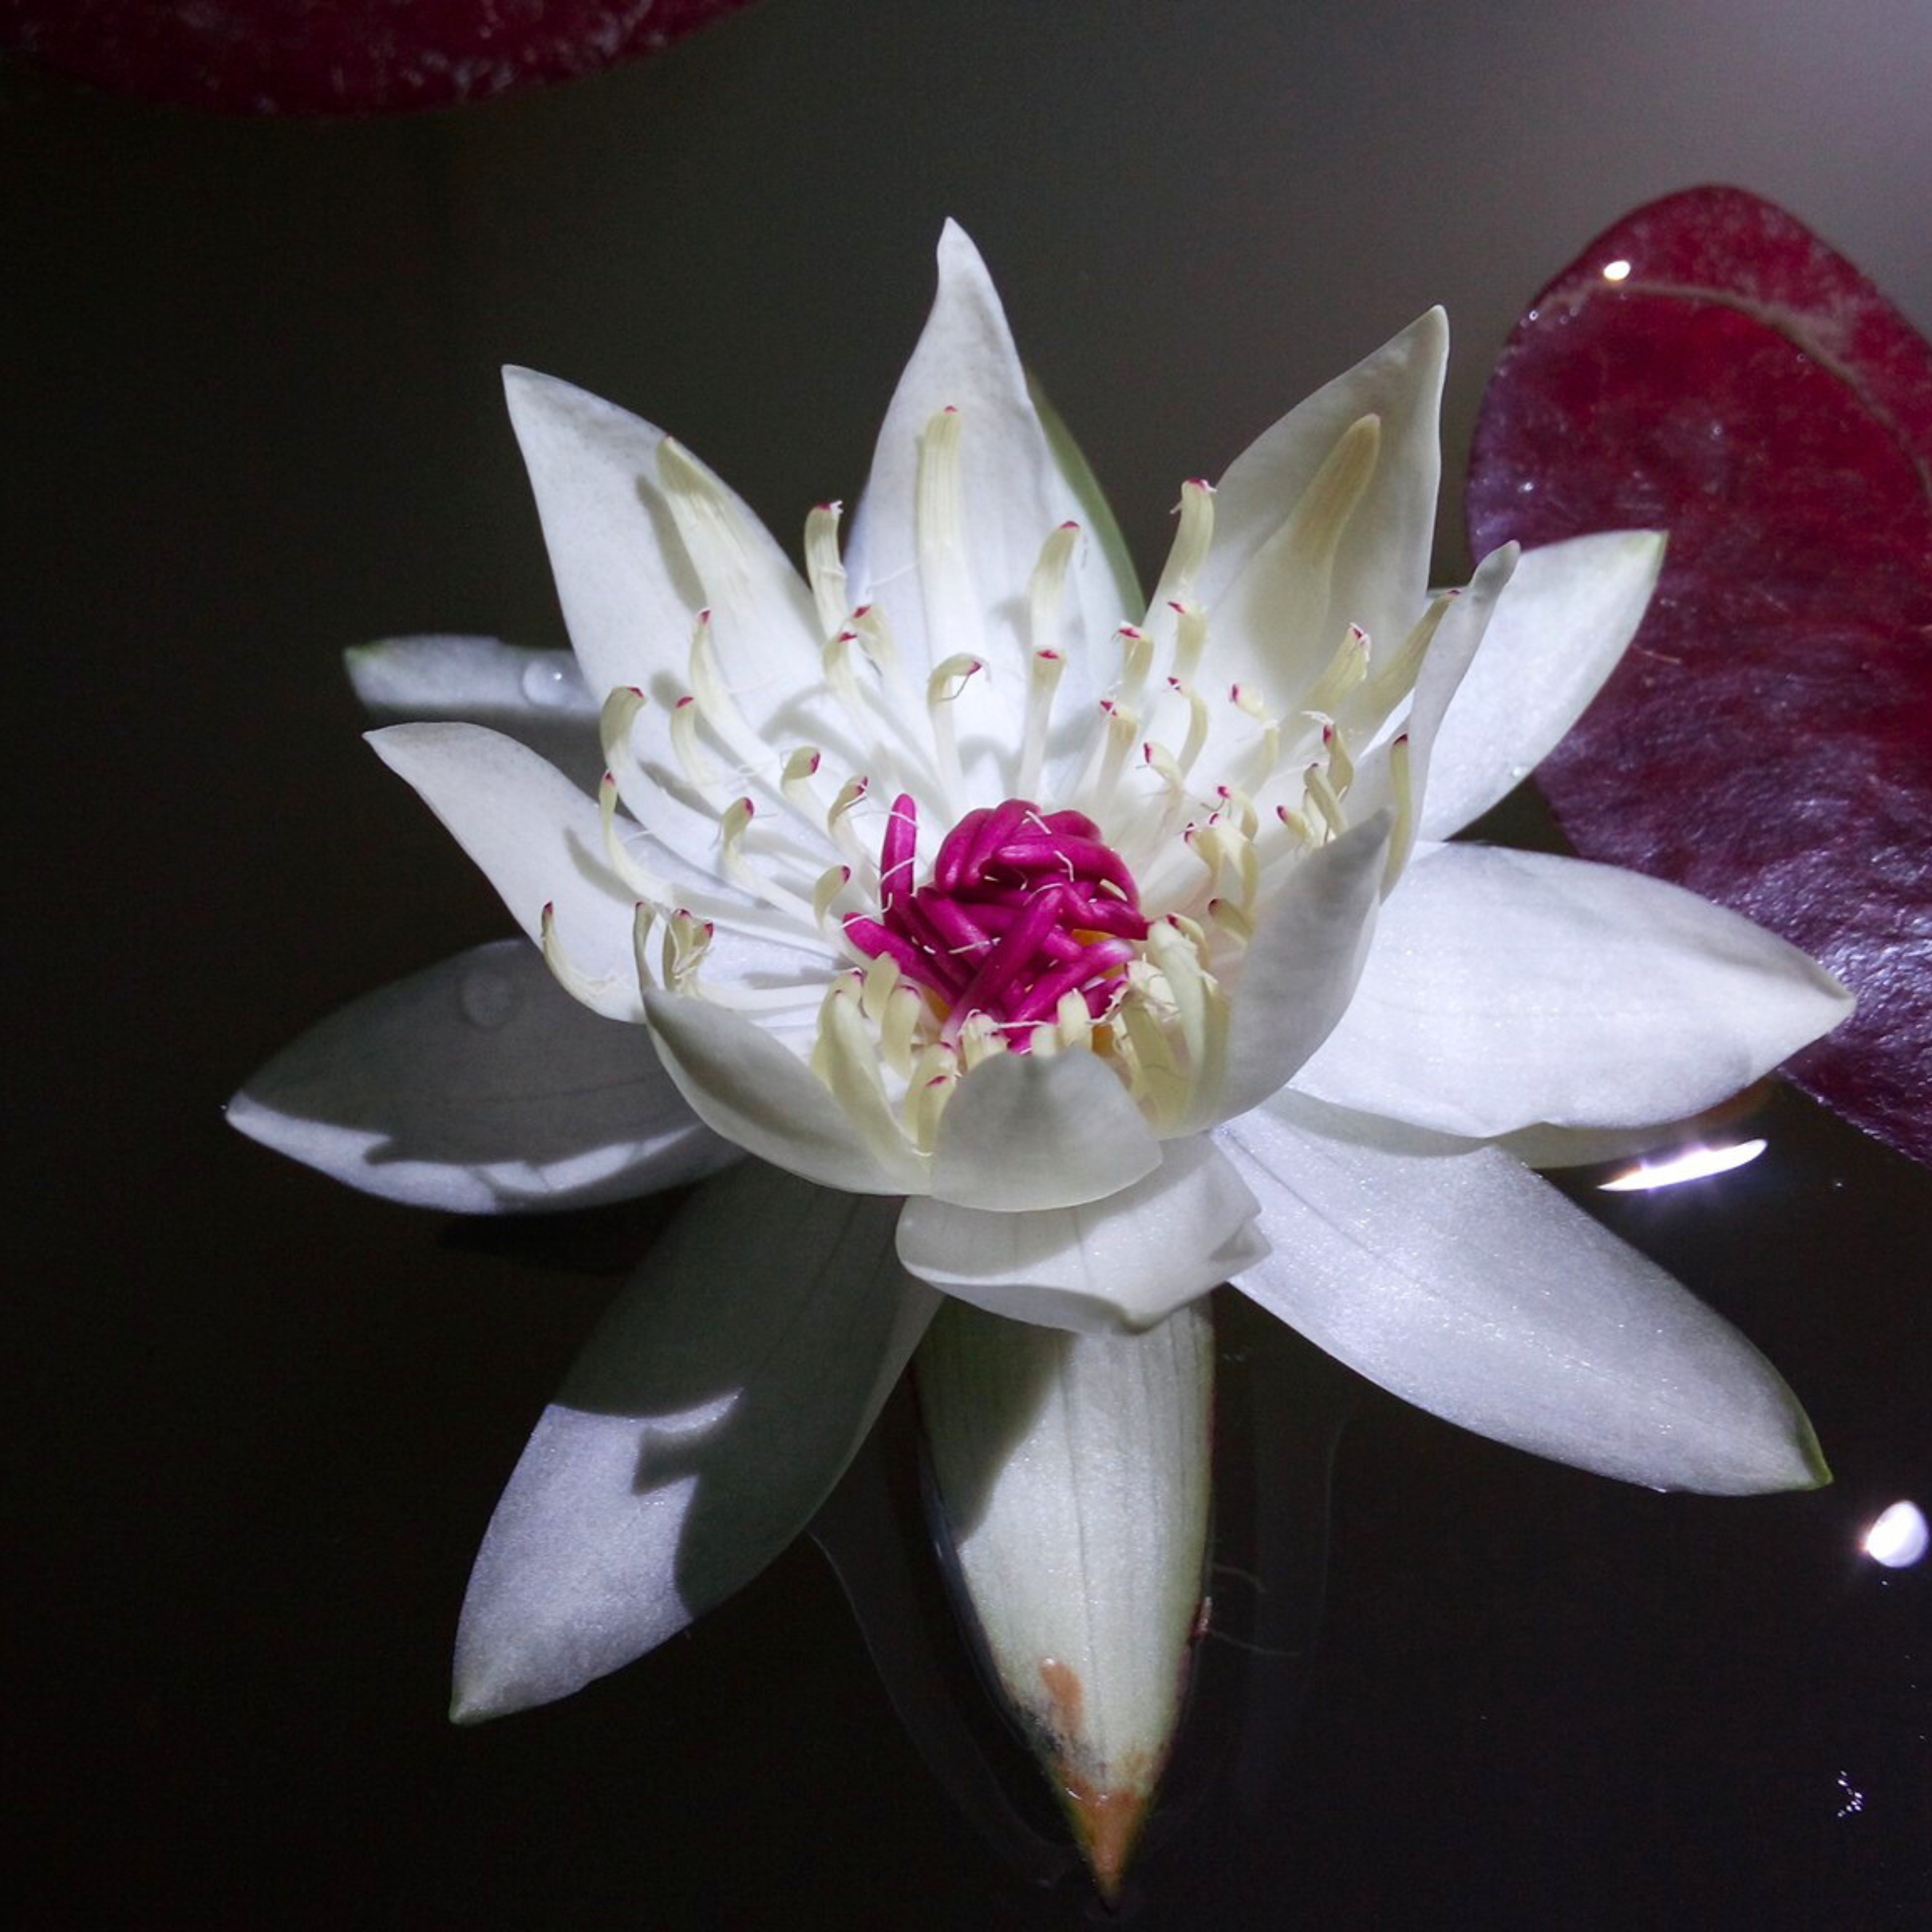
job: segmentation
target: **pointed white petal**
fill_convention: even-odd
[[[1389,816],[1384,812],[1313,853],[1298,865],[1258,921],[1232,994],[1225,1078],[1217,1092],[1203,1094],[1195,1128],[1245,1112],[1284,1085],[1319,1048],[1350,1006],[1376,932],[1381,886],[1391,833]]]
[[[1665,540],[1660,533],[1639,531],[1594,534],[1524,553],[1491,618],[1480,650],[1453,698],[1437,736],[1422,813],[1423,836],[1445,839],[1508,794],[1562,738],[1616,667],[1640,622],[1660,570]]]
[[[1161,1164],[1161,1147],[1120,1081],[1095,1054],[1077,1051],[1054,1057],[1009,1053],[993,1055],[962,1078],[941,1115],[931,1167],[930,1192],[938,1198],[968,1208],[1009,1213],[1068,1207],[1102,1198],[1154,1172]]]
[[[1162,1166],[1137,1183],[1088,1205],[1014,1214],[963,1208],[928,1196],[908,1201],[897,1236],[899,1258],[911,1272],[958,1299],[1018,1321],[1091,1333],[1146,1329],[1259,1258],[1262,1246],[1251,1226],[1257,1206],[1248,1190],[1204,1136],[1166,1142]]]
[[[530,650],[482,637],[426,635],[389,639],[350,648],[344,656],[356,694],[380,724],[426,721],[460,721],[489,727],[517,739],[593,791],[604,764],[597,731],[599,700],[585,685],[574,657],[568,651]]]
[[[1684,1118],[1745,1087],[1850,1012],[1852,997],[1816,963],[1761,928],[1676,887],[1616,868],[1502,848],[1450,845],[1424,848],[1382,910],[1376,942],[1346,1016],[1296,1077],[1297,1088],[1338,1104],[1480,1138],[1544,1122],[1559,1126],[1627,1127]]]
[[[960,1575],[992,1667],[1066,1806],[1104,1894],[1113,1896],[1166,1756],[1186,1682],[1190,1642],[1202,1598],[1208,1517],[1213,1341],[1208,1303],[1198,1303],[1136,1337],[1078,1336],[1009,1322],[954,1304],[942,1310],[920,1352],[916,1367],[928,1442]]]
[[[596,1016],[564,993],[529,943],[512,939],[476,949],[361,999],[307,1032],[264,1066],[229,1104],[230,1124],[258,1141],[367,1192],[448,1212],[522,1212],[584,1206],[639,1195],[700,1178],[737,1159],[737,1150],[704,1127],[676,1093],[645,1031]]]
[[[621,685],[650,689],[654,673],[681,662],[694,614],[704,605],[704,593],[656,486],[658,450],[665,439],[662,430],[572,386],[523,368],[505,369],[506,399],[533,490],[566,622],[589,688],[597,698]]]
[[[998,295],[978,253],[962,230],[949,222],[938,246],[938,288],[930,317],[898,385],[878,436],[868,485],[850,523],[845,560],[855,596],[880,604],[921,688],[927,674],[962,643],[932,634],[924,602],[938,587],[922,584],[917,488],[920,438],[934,416],[950,407],[960,416],[958,514],[961,581],[969,588],[970,608],[953,614],[977,635],[965,646],[986,664],[953,700],[955,728],[969,777],[986,790],[1010,771],[1020,739],[1031,648],[1056,641],[1066,657],[1060,715],[1085,718],[1115,670],[1102,646],[1133,607],[1122,607],[1103,543],[1089,540],[1078,546],[1068,577],[1058,640],[1033,640],[1024,628],[1025,591],[1047,538],[1064,521],[1082,522],[1085,508],[1036,412]]]
[[[833,1188],[866,1194],[902,1194],[924,1190],[923,1166],[908,1142],[872,1142],[804,1061],[759,1024],[703,999],[655,991],[646,998],[648,1022],[669,1074],[698,1116],[736,1145],[795,1174]]]
[[[540,940],[544,907],[554,907],[556,928],[572,965],[585,982],[578,996],[610,1017],[636,1021],[641,1015],[632,939],[634,896],[608,867],[597,806],[554,767],[515,740],[479,727],[452,723],[401,725],[370,733],[368,740],[386,764],[412,785],[489,880],[527,936]]]
[[[1260,1223],[1272,1252],[1236,1285],[1324,1349],[1392,1392],[1476,1432],[1586,1469],[1657,1487],[1736,1494],[1813,1486],[1828,1478],[1806,1419],[1778,1372],[1729,1324],[1498,1148],[1449,1155],[1396,1151],[1313,1132],[1292,1094],[1220,1130],[1220,1138],[1262,1203]]]
[[[660,471],[664,432],[619,408],[558,380],[514,368],[505,372],[506,396],[537,503],[566,624],[590,692],[598,699],[616,686],[637,686],[664,704],[680,694],[693,620],[712,595],[688,548]],[[794,694],[813,688],[819,676],[816,623],[808,592],[763,525],[733,493],[703,471],[707,502],[722,507],[729,545],[742,566],[725,587],[734,604],[755,602],[767,622],[735,631],[731,676],[752,688]]]
[[[1198,581],[1198,598],[1212,613],[1248,563],[1279,529],[1346,430],[1366,415],[1380,418],[1380,452],[1367,493],[1350,519],[1335,560],[1330,604],[1342,624],[1360,623],[1384,650],[1397,646],[1424,606],[1440,466],[1438,414],[1448,348],[1447,320],[1440,309],[1431,310],[1365,361],[1305,400],[1236,458],[1216,487],[1214,546]]]
[[[938,1300],[901,1270],[892,1254],[892,1205],[834,1193],[749,1163],[706,1184],[684,1208],[600,1327],[532,1436],[493,1517],[472,1577],[457,1641],[454,1715],[463,1720],[495,1716],[566,1695],[652,1648],[750,1580],[803,1527],[860,1445]]]

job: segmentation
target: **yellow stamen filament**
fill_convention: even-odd
[[[658,478],[681,539],[710,605],[736,613],[746,611],[754,600],[754,568],[751,538],[732,499],[721,482],[672,438],[666,437],[658,452]]]
[[[598,1010],[618,982],[619,975],[593,976],[580,971],[570,960],[556,930],[554,904],[545,904],[540,918],[540,949],[547,966],[565,991],[582,1004]]]
[[[1122,651],[1122,672],[1114,693],[1116,703],[1138,704],[1153,660],[1153,641],[1144,632],[1132,626],[1121,626],[1115,634]]]
[[[1250,911],[1230,898],[1222,897],[1211,900],[1207,909],[1208,918],[1219,932],[1243,947],[1252,942],[1255,924]]]
[[[1084,998],[1076,992],[1064,994],[1056,1006],[1055,1024],[1060,1042],[1070,1050],[1088,1046],[1092,1043],[1095,1027]]]
[[[712,922],[696,918],[688,909],[680,907],[672,912],[667,921],[662,952],[662,978],[669,991],[691,996],[699,992],[695,982],[704,956],[712,942],[713,931]]]
[[[1205,610],[1189,602],[1175,603],[1176,624],[1172,674],[1174,680],[1184,686],[1194,680],[1206,648],[1208,635],[1208,616]]]
[[[1047,538],[1031,574],[1028,591],[1028,639],[1036,652],[1053,649],[1058,645],[1060,608],[1067,572],[1082,532],[1076,523],[1066,522],[1057,527]]]
[[[1383,664],[1372,668],[1352,708],[1372,724],[1378,724],[1411,695],[1437,631],[1454,597],[1450,592],[1437,596],[1408,634],[1399,650]]]
[[[861,983],[861,1006],[866,1018],[877,1024],[882,1018],[892,994],[899,980],[902,969],[890,953],[870,958],[862,970]]]
[[[1065,661],[1058,652],[1036,650],[1030,660],[1025,719],[1017,795],[1030,797],[1037,789],[1046,748],[1054,698],[1065,669]]]
[[[1413,795],[1410,740],[1406,731],[1392,741],[1389,747],[1389,772],[1395,814],[1383,885],[1384,896],[1395,885],[1412,851],[1416,830]]]
[[[915,1057],[904,1105],[906,1130],[914,1146],[922,1152],[930,1152],[934,1144],[940,1118],[960,1076],[957,1054],[950,1046],[936,1043],[926,1046]]]
[[[807,516],[804,544],[806,569],[822,634],[828,637],[841,628],[848,616],[846,573],[840,556],[838,534],[843,506],[836,501],[817,505]]]
[[[614,770],[632,766],[635,762],[630,749],[632,729],[638,716],[646,706],[648,701],[642,691],[630,687],[616,687],[608,693],[600,710],[598,728],[600,742],[605,764]]]
[[[956,800],[963,790],[963,776],[959,762],[952,707],[972,676],[984,669],[981,658],[961,654],[948,658],[937,666],[928,680],[926,701],[940,778],[950,799]]]
[[[812,901],[814,922],[822,930],[831,926],[837,902],[849,886],[852,876],[850,868],[836,865],[824,872],[814,885]]]
[[[929,649],[934,660],[964,657],[982,659],[986,653],[980,633],[980,606],[968,564],[960,481],[962,421],[958,410],[948,408],[933,416],[920,439],[915,488],[915,542]]]
[[[1326,838],[1339,837],[1347,828],[1346,818],[1341,803],[1319,766],[1310,766],[1304,776],[1307,801],[1324,824]]]
[[[1191,479],[1183,485],[1178,512],[1178,528],[1150,606],[1156,611],[1186,601],[1191,595],[1193,583],[1211,545],[1214,518],[1212,487],[1202,479]]]
[[[724,745],[736,761],[741,776],[768,780],[773,751],[745,718],[723,677],[718,660],[716,638],[710,609],[699,612],[690,639],[687,670],[699,722]]]
[[[1357,689],[1367,675],[1372,656],[1370,634],[1358,625],[1350,623],[1344,642],[1303,698],[1301,709],[1307,713],[1333,716],[1348,694]]]
[[[670,711],[670,733],[674,751],[688,783],[715,813],[722,808],[717,774],[705,755],[698,736],[699,717],[696,698],[688,695],[679,699]]]
[[[1331,723],[1324,728],[1323,739],[1327,758],[1326,775],[1330,786],[1338,797],[1346,795],[1352,784],[1355,769],[1341,732]]]
[[[987,1015],[976,1012],[968,1016],[957,1035],[956,1045],[965,1070],[970,1071],[985,1060],[1005,1051],[1005,1042],[996,1022]]]
[[[915,1077],[914,1048],[920,1024],[926,1012],[926,1004],[916,987],[902,982],[895,985],[886,1001],[883,1016],[878,1022],[880,1052],[888,1066],[900,1077],[910,1082]]]
[[[874,1037],[862,1014],[859,976],[841,973],[828,990],[820,1010],[818,1037],[813,1058],[814,1069],[858,1127],[873,1151],[890,1162],[903,1150],[904,1136],[885,1092]]]
[[[866,850],[850,818],[854,808],[869,794],[869,779],[862,776],[850,778],[842,786],[826,814],[826,826],[836,847],[845,856],[849,871],[871,878],[876,888],[876,858]]]

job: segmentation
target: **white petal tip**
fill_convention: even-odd
[[[1064,1802],[1076,1842],[1102,1900],[1110,1907],[1117,1904],[1129,1866],[1153,1806],[1152,1783],[1096,1792],[1070,1778],[1063,1784]]]
[[[454,1724],[467,1728],[508,1713],[489,1701],[475,1696],[460,1688],[453,1694],[448,1712],[449,1720]]]

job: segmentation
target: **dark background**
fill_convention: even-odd
[[[1058,1926],[1082,1922],[1082,1888],[1031,1885],[968,1824],[896,1720],[832,1576],[809,1544],[658,1655],[556,1708],[459,1733],[442,1716],[448,1640],[475,1542],[537,1408],[644,1235],[647,1215],[495,1239],[340,1192],[225,1130],[222,1099],[280,1043],[353,994],[506,928],[494,899],[413,799],[364,749],[336,652],[361,639],[434,628],[562,640],[494,371],[514,359],[571,378],[670,425],[789,535],[815,499],[856,493],[878,415],[926,308],[940,218],[958,216],[986,252],[1022,344],[1109,485],[1144,569],[1156,560],[1174,491],[1436,299],[1458,330],[1447,433],[1456,472],[1489,360],[1528,296],[1625,208],[1699,179],[1730,179],[1786,203],[1932,323],[1932,16],[1917,0],[1824,11],[1796,0],[1196,4],[896,5],[768,0],[651,64],[451,116],[334,125],[225,121],[106,98],[0,64],[0,303],[4,304],[9,1144],[14,1154],[4,1547],[9,1560],[8,1892],[38,1926]],[[1932,1502],[1932,1180],[1790,1096],[1767,1116],[1770,1153],[1736,1177],[1620,1206],[1618,1225],[1744,1325],[1806,1398],[1840,1479],[1819,1496],[1728,1504],[1652,1496],[1534,1462],[1368,1395],[1340,1439],[1319,1653],[1280,1663],[1300,1718],[1227,1748],[1217,1798],[1152,1846],[1133,1901],[1140,1924],[1345,1928],[1893,1927],[1932,1922],[1932,1570],[1882,1573],[1856,1554],[1863,1526],[1896,1496]],[[1320,1378],[1282,1491],[1305,1510],[1336,1381]]]

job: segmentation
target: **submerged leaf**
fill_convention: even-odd
[[[155,5],[149,0],[17,0],[5,28],[9,47],[99,87],[184,106],[238,114],[359,115],[448,106],[590,73],[656,50],[746,3],[740,0],[332,0],[332,4],[289,4],[289,0],[199,0],[196,4]]]
[[[1467,500],[1476,554],[1510,539],[1540,545],[1592,530],[1652,526],[1670,540],[1658,593],[1623,665],[1538,776],[1565,832],[1586,856],[1659,874],[1748,914],[1820,959],[1859,994],[1857,1015],[1792,1064],[1795,1079],[1858,1125],[1923,1162],[1932,1156],[1932,350],[1863,276],[1785,212],[1738,190],[1702,188],[1651,203],[1606,231],[1538,297],[1517,326],[1493,376],[1476,433]]]

